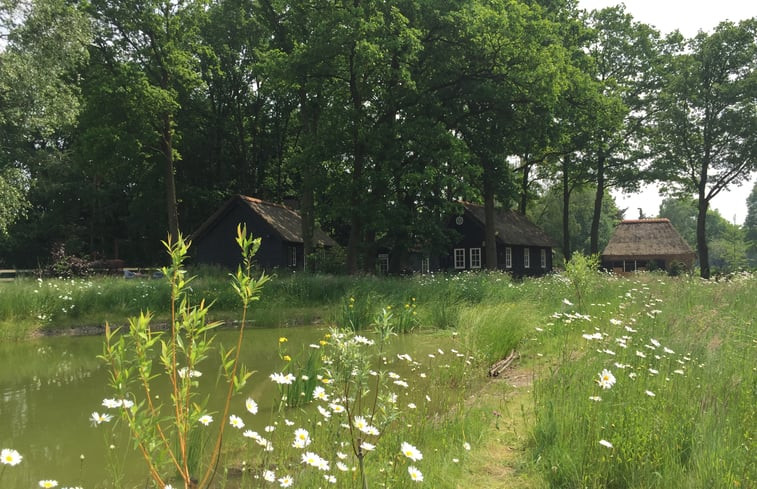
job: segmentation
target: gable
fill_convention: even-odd
[[[525,216],[516,211],[497,208],[494,213],[494,227],[498,242],[503,245],[552,248],[557,246],[552,239],[540,228],[534,224]],[[485,227],[485,215],[483,206],[469,203],[463,203],[465,211],[462,218],[474,220],[483,230]]]
[[[257,221],[264,224],[270,234],[274,234],[282,241],[299,244],[303,243],[301,226],[302,222],[300,215],[295,211],[282,205],[267,202],[247,196],[237,195],[230,199],[198,228],[192,236],[193,241],[200,239],[210,232],[223,220],[232,218],[237,222]],[[336,242],[318,227],[315,228],[313,239],[316,246],[337,246]]]

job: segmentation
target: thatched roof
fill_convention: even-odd
[[[217,211],[193,234],[192,238],[197,239],[210,229],[215,222],[237,205],[241,205],[248,208],[266,221],[283,240],[295,243],[302,243],[302,220],[300,215],[295,211],[285,206],[242,195],[236,195],[230,199]],[[313,237],[314,245],[323,246],[339,246],[332,238],[316,226]]]
[[[554,241],[540,228],[533,223],[525,216],[517,211],[499,208],[495,208],[494,213],[494,224],[497,240],[501,243],[507,245],[548,247],[556,247]],[[462,204],[469,215],[476,219],[483,227],[485,224],[485,218],[484,207],[480,205],[464,202]]]
[[[694,252],[672,225],[667,218],[652,219],[624,220],[619,224],[602,254],[603,258],[609,260],[636,259],[651,259],[668,258],[691,262],[695,256]]]

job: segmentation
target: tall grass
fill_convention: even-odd
[[[754,361],[757,357],[757,335],[755,331],[754,277],[739,278],[727,283],[710,283],[692,279],[671,279],[656,275],[642,275],[634,281],[597,277],[601,290],[613,290],[617,296],[610,302],[595,302],[592,296],[585,297],[586,314],[558,313],[540,334],[537,348],[549,353],[534,390],[536,414],[531,453],[551,487],[630,488],[646,487],[679,488],[753,487],[757,483],[756,442],[757,384]],[[601,388],[599,374],[607,368],[618,381],[609,388]]]

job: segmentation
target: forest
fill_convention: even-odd
[[[722,23],[689,39],[677,32],[665,35],[635,20],[621,5],[597,11],[582,11],[574,0],[300,0],[0,0],[0,267],[35,268],[61,256],[124,259],[131,267],[160,264],[165,237],[191,233],[231,195],[243,194],[296,207],[302,215],[305,250],[311,253],[314,226],[319,225],[342,245],[345,273],[374,271],[376,248],[442,250],[449,239],[440,223],[464,200],[483,204],[490,216],[496,206],[521,210],[560,243],[560,255],[600,252],[620,218],[636,218],[635,210],[617,209],[611,191],[632,191],[647,182],[657,182],[667,194],[659,216],[668,217],[697,252],[700,276],[757,266],[757,187],[751,192],[745,224],[733,224],[709,208],[713,197],[749,180],[757,168],[757,18]]]

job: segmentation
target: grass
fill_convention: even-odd
[[[753,463],[757,445],[757,343],[754,275],[733,276],[729,281],[707,282],[688,277],[672,278],[652,273],[623,278],[596,273],[581,276],[580,282],[560,275],[516,282],[499,272],[402,278],[307,276],[290,275],[278,277],[267,285],[260,303],[253,308],[253,322],[262,325],[320,322],[370,332],[382,310],[415,334],[429,334],[433,345],[451,341],[468,362],[458,362],[447,347],[422,359],[412,352],[417,372],[433,374],[433,383],[427,378],[416,379],[415,392],[434,392],[434,403],[416,402],[422,408],[405,414],[404,425],[388,418],[382,444],[392,448],[379,453],[384,460],[393,460],[391,451],[408,435],[423,452],[424,481],[432,487],[677,488],[756,487],[757,465]],[[125,318],[146,305],[160,316],[167,299],[161,281],[128,281],[108,278],[89,281],[21,281],[0,285],[0,323],[3,339],[24,337],[33,328],[47,328]],[[214,316],[233,319],[238,306],[225,289],[226,276],[213,272],[192,282],[194,294],[214,301]],[[486,367],[514,349],[520,353],[517,369],[503,380],[485,380]],[[369,467],[371,481],[384,481],[391,487],[405,487],[396,466],[389,472]],[[608,390],[598,385],[599,374],[607,368],[617,380]],[[466,442],[472,444],[472,451],[461,449]]]

